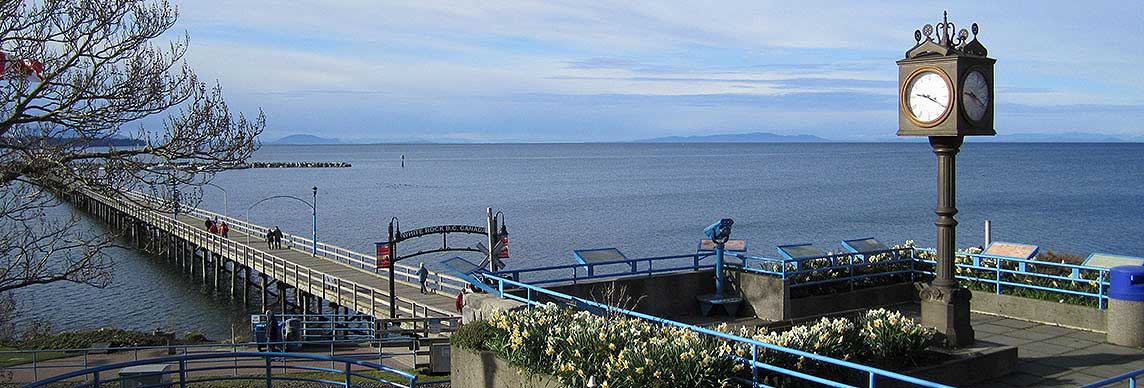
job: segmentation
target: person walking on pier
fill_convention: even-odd
[[[268,249],[273,249],[273,243],[275,234],[273,229],[268,228],[265,234],[266,241]]]
[[[282,249],[282,240],[284,236],[282,231],[280,230],[278,226],[275,226],[273,231],[274,235],[273,242],[274,240],[274,249]]]
[[[426,286],[428,271],[425,266],[424,262],[420,262],[419,268],[417,272],[418,279],[420,286],[420,293],[424,294],[428,293]]]
[[[207,219],[205,220],[204,221],[204,225],[205,229],[209,231],[209,230],[214,224],[214,223],[211,219]]]
[[[220,222],[218,229],[219,229],[219,234],[224,238],[228,238],[228,233],[229,229],[228,225],[224,222]]]
[[[219,228],[218,224],[212,222],[207,231],[211,234],[219,234]]]

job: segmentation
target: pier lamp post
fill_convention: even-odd
[[[220,186],[216,184],[206,182],[203,184],[219,189],[223,194],[224,203],[223,214],[224,218],[228,218],[228,195],[227,190]]]
[[[249,212],[255,207],[264,202],[275,199],[292,199],[300,202],[306,205],[312,209],[312,250],[312,256],[316,256],[317,250],[317,243],[316,208],[317,188],[316,186],[312,188],[313,196],[313,201],[312,203],[298,197],[289,195],[280,195],[264,198],[249,206],[246,212],[247,223],[249,224]],[[247,235],[247,243],[249,243],[249,232]]]
[[[937,159],[937,240],[935,278],[920,294],[923,325],[936,327],[945,335],[947,343],[954,346],[964,346],[974,343],[974,333],[970,321],[970,291],[962,287],[954,277],[956,244],[955,237],[957,222],[954,217],[958,211],[955,204],[956,156],[966,136],[995,136],[993,124],[993,66],[996,60],[987,57],[987,49],[976,39],[979,29],[976,23],[971,26],[973,38],[969,40],[970,32],[964,29],[958,30],[943,12],[943,19],[935,26],[942,31],[934,38],[935,28],[928,24],[914,33],[916,43],[898,63],[899,69],[899,136],[927,136]],[[957,35],[951,38],[951,29]]]

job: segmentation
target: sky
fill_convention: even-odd
[[[658,137],[760,132],[815,135],[836,140],[872,141],[892,139],[897,129],[897,61],[914,45],[913,31],[939,22],[945,9],[959,29],[979,23],[979,39],[995,59],[996,129],[1001,134],[1086,132],[1125,137],[1144,136],[1144,53],[1138,41],[1144,37],[1144,1],[763,1],[683,2],[661,1],[583,1],[552,3],[500,1],[275,1],[253,0],[206,1],[174,0],[181,17],[171,33],[190,35],[188,60],[202,79],[219,81],[232,108],[251,113],[260,108],[269,116],[263,140],[301,133],[346,139],[517,142],[626,141]]]

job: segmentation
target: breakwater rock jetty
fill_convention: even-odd
[[[346,168],[353,167],[349,162],[307,162],[303,161],[295,162],[287,162],[257,161],[259,162],[240,163],[227,166],[223,169],[274,168]],[[201,171],[204,167],[196,163],[160,163],[151,168],[162,169],[175,169]]]
[[[237,165],[235,168],[346,168],[351,167],[351,164],[347,162],[251,162],[249,163]]]

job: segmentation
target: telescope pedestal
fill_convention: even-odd
[[[700,309],[701,315],[705,317],[710,316],[713,311],[718,307],[722,307],[729,317],[736,317],[744,298],[730,295],[705,294],[696,297],[700,305]]]

